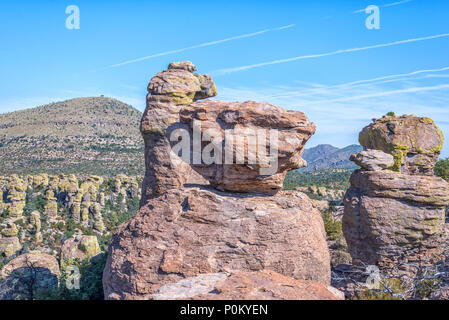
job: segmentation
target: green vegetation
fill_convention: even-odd
[[[103,271],[106,263],[107,254],[104,253],[92,259],[85,259],[81,261],[77,259],[67,264],[63,264],[59,287],[54,289],[40,290],[35,295],[35,300],[104,300],[102,280]],[[66,284],[67,282],[72,283],[73,275],[70,266],[74,266],[79,270],[80,274],[79,289],[68,289]]]
[[[329,212],[326,212],[322,214],[322,216],[326,233],[329,240],[334,240],[338,239],[343,235],[342,226],[342,222],[335,219],[332,216]]]
[[[426,297],[437,290],[440,286],[441,280],[437,278],[428,278],[430,279],[425,279],[417,283],[416,288],[416,296],[422,299]]]
[[[446,160],[441,160],[436,163],[435,170],[435,174],[440,177],[441,177],[446,180],[449,181],[449,158],[444,159]]]
[[[308,187],[312,186],[323,187],[341,190],[346,190],[349,186],[349,179],[352,173],[352,170],[336,169],[330,170],[324,170],[309,172],[304,172],[292,171],[288,172],[286,178],[284,182],[284,189],[289,190],[295,189],[297,187]]]
[[[395,117],[396,116],[394,112],[391,111],[387,113],[386,116],[393,117]]]

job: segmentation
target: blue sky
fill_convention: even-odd
[[[374,118],[391,111],[401,114],[413,114],[432,117],[449,138],[449,1],[442,0],[298,1],[144,1],[140,0],[116,1],[4,1],[0,3],[0,37],[2,45],[0,52],[0,112],[7,112],[75,97],[104,95],[116,97],[143,111],[147,84],[152,76],[173,61],[189,60],[196,64],[200,72],[211,74],[216,82],[220,99],[234,101],[256,100],[269,102],[290,109],[303,111],[319,128],[307,147],[327,143],[342,147],[357,142],[358,132]],[[380,30],[368,30],[364,24],[368,15],[363,11],[369,4],[380,7]],[[66,30],[66,8],[76,4],[80,10],[80,30]],[[449,156],[449,143],[445,144],[443,156]]]

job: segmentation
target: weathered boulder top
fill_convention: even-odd
[[[208,132],[214,131],[219,134],[213,138],[218,139],[216,144],[224,148],[221,152],[221,160],[212,164],[195,163],[193,157],[195,150],[190,153],[190,162],[193,168],[220,190],[239,192],[258,192],[274,194],[281,189],[287,171],[303,167],[307,164],[301,157],[306,143],[315,132],[316,128],[314,123],[310,122],[303,112],[295,111],[289,111],[271,104],[251,101],[241,102],[227,102],[209,99],[181,107],[180,114],[180,122],[189,126],[190,136],[194,137],[194,125],[199,123],[203,137]],[[271,166],[270,161],[274,155],[276,166],[269,174],[265,174],[259,169]],[[275,140],[271,140],[272,130],[277,134]],[[277,156],[270,150],[276,145]],[[202,144],[203,150],[210,144],[206,142]],[[266,148],[261,147],[260,141],[265,143]],[[232,139],[231,145],[227,143]]]
[[[402,116],[386,116],[380,119],[376,119],[369,125],[362,130],[359,136],[359,142],[365,149],[373,149],[380,150],[393,155],[395,161],[394,170],[410,174],[418,174],[432,175],[435,164],[442,149],[444,142],[444,135],[431,118],[423,117],[419,117],[411,115],[404,115]]]
[[[29,267],[47,269],[58,278],[60,274],[59,265],[55,257],[48,254],[37,251],[32,251],[32,252],[18,256],[18,257],[12,260],[7,264],[5,265],[1,271],[1,277],[5,279],[15,271],[24,268],[31,268]]]
[[[188,61],[185,62],[171,63],[167,70],[160,72],[152,78],[148,86],[148,92],[151,96],[150,98],[157,98],[157,96],[166,96],[164,101],[177,103],[180,104],[189,104],[197,100],[208,98],[216,95],[216,86],[210,75],[204,75],[192,72],[197,70],[195,65]]]
[[[169,283],[161,287],[153,297],[156,300],[267,300],[344,300],[344,293],[334,288],[321,283],[310,281],[294,279],[269,270],[264,270],[256,272],[250,272],[233,270],[235,271],[207,274],[202,274],[197,276],[184,279],[173,283]]]

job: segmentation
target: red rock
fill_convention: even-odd
[[[320,213],[315,209],[307,196],[297,192],[281,192],[275,196],[267,196],[223,193],[210,189],[189,188],[182,190],[172,190],[161,196],[150,200],[133,219],[119,227],[112,240],[109,249],[109,254],[103,277],[103,282],[106,299],[150,299],[161,286],[201,274],[208,274],[231,270],[252,271],[271,270],[295,279],[309,280],[329,285],[330,281],[330,259],[323,222]]]

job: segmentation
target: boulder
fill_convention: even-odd
[[[159,288],[152,298],[156,300],[344,300],[344,294],[335,288],[317,282],[293,279],[272,271],[265,270],[256,272],[238,271],[234,271],[199,275],[180,280],[176,282],[166,284]]]
[[[303,167],[307,164],[301,157],[306,143],[315,132],[316,128],[302,112],[285,110],[280,107],[270,104],[251,101],[243,102],[226,102],[211,99],[184,106],[180,111],[180,121],[188,131],[190,139],[190,148],[182,151],[182,159],[187,162],[216,188],[223,191],[255,193],[256,192],[274,194],[282,188],[285,176],[288,171]],[[197,149],[195,145],[195,137],[199,142]],[[197,136],[196,131],[201,133],[201,137]],[[209,160],[211,153],[213,159]]]
[[[19,240],[17,236],[13,236],[15,237],[8,237],[0,238],[0,256],[9,257],[13,255],[22,248]]]
[[[96,236],[90,236],[84,235],[79,237],[71,238],[65,240],[62,246],[61,251],[61,260],[68,262],[74,259],[78,259],[83,260],[98,255],[101,251],[99,246],[98,241]]]
[[[365,150],[370,149],[381,150],[392,155],[395,163],[393,169],[404,173],[416,175],[433,175],[434,166],[442,149],[444,142],[444,137],[441,131],[431,118],[404,115],[399,117],[384,117],[380,119],[375,119],[373,123],[363,129],[359,136],[359,141]]]
[[[445,208],[449,203],[449,184],[439,177],[406,175],[401,173],[389,171],[362,171],[358,170],[353,173],[350,180],[351,185],[344,198],[345,209],[343,219],[343,230],[354,264],[366,264],[377,265],[383,268],[392,268],[404,263],[412,263],[421,264],[432,263],[442,258],[446,236],[445,227]]]
[[[193,171],[188,164],[181,162],[173,162],[169,140],[170,133],[178,127],[180,109],[184,105],[188,105],[197,100],[216,96],[216,87],[210,76],[193,73],[196,68],[191,62],[170,63],[169,69],[159,73],[152,78],[148,86],[148,91],[146,107],[141,122],[140,128],[145,144],[145,155],[146,171],[142,188],[141,205],[149,199],[159,195],[172,188],[177,188],[188,182],[190,176],[193,175]],[[195,180],[200,179],[195,176]]]
[[[59,265],[56,259],[53,256],[35,251],[20,256],[12,260],[2,268],[1,273],[3,280],[0,284],[0,300],[32,299],[32,295],[40,290],[56,288],[58,285],[60,274]],[[33,283],[32,292],[30,292],[29,283]]]
[[[355,154],[351,155],[350,160],[352,161],[362,168],[369,171],[379,171],[392,168],[395,165],[393,156],[382,151],[376,150],[366,150]]]
[[[270,270],[297,280],[309,280],[329,285],[330,281],[330,259],[323,222],[320,214],[306,195],[295,191],[283,191],[274,196],[224,193],[211,188],[194,188],[175,189],[149,201],[141,209],[134,218],[120,226],[112,238],[109,248],[109,254],[103,276],[103,283],[106,299],[152,299],[161,286],[199,275],[223,272],[230,270],[252,271]]]

